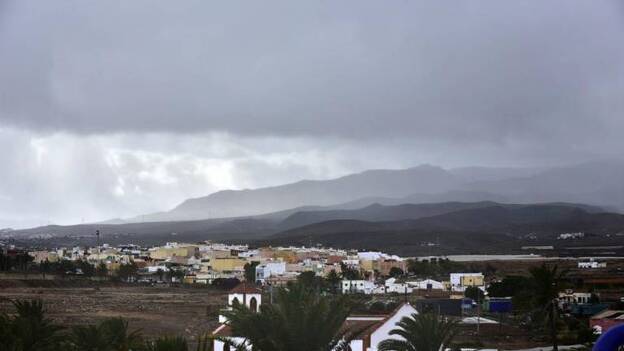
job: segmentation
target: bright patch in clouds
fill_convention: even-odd
[[[302,138],[240,138],[221,133],[210,133],[187,135],[159,133],[138,135],[134,133],[118,134],[78,135],[67,133],[35,134],[15,129],[1,129],[0,143],[7,152],[3,153],[1,162],[5,165],[4,180],[0,185],[0,227],[10,226],[19,227],[56,223],[66,224],[97,221],[120,217],[124,218],[152,212],[168,210],[188,198],[203,196],[219,190],[250,188],[275,185],[307,178],[330,178],[363,169],[372,164],[365,158],[361,160],[351,156],[356,147],[340,146],[330,140],[318,144]],[[405,166],[388,161],[387,166]]]

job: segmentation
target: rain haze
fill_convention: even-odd
[[[0,1],[0,227],[20,228],[51,223],[68,224],[130,217],[173,208],[186,199],[203,196],[221,190],[274,186],[306,179],[329,179],[370,169],[399,169],[430,163],[448,169],[470,166],[541,168],[578,164],[586,161],[623,159],[624,137],[624,5],[619,1],[418,1],[265,1],[261,2],[151,1],[7,1]]]

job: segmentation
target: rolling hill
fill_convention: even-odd
[[[377,222],[351,219],[335,219],[302,226],[275,234],[271,238],[285,238],[290,237],[323,235],[333,233],[337,235],[347,232],[402,231],[408,230],[423,231],[477,232],[520,235],[534,233],[543,235],[554,234],[569,231],[582,231],[600,233],[615,233],[624,232],[624,215],[612,213],[593,211],[567,204],[506,205],[487,203],[477,203],[470,209],[466,203],[466,208],[416,219],[406,219],[391,221],[381,221]]]
[[[325,221],[345,219],[368,221],[376,222],[385,221],[395,221],[428,217],[454,212],[471,209],[477,209],[496,206],[512,208],[517,205],[507,205],[489,201],[483,201],[481,202],[448,202],[436,203],[414,204],[409,203],[393,206],[385,206],[378,204],[370,205],[359,209],[351,210],[324,210],[302,211],[296,212],[287,217],[279,224],[279,228],[285,230]],[[567,208],[579,208],[592,213],[599,212],[604,212],[603,208],[578,204],[556,203],[550,205]]]
[[[568,232],[584,232],[589,235],[583,241],[585,245],[602,243],[613,245],[617,240],[616,234],[624,234],[624,215],[601,212],[591,207],[585,209],[564,204],[517,205],[496,205],[471,208],[413,220],[375,222],[347,219],[325,221],[287,230],[273,235],[259,242],[263,245],[320,245],[336,247],[376,250],[386,250],[397,254],[416,255],[507,253],[520,252],[521,245],[535,245],[535,239],[542,243],[561,245],[556,239],[557,234]],[[528,233],[533,239],[527,240]]]

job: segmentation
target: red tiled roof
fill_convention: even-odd
[[[624,319],[624,310],[605,310],[591,317],[591,319]]]
[[[347,335],[354,339],[361,339],[364,343],[364,349],[370,346],[370,339],[372,334],[392,317],[404,306],[410,304],[406,302],[399,304],[390,314],[371,316],[364,316],[352,315],[348,317],[343,324],[342,329],[343,331],[347,331]]]
[[[341,328],[341,332],[345,333],[349,337],[354,340],[367,338],[378,328],[383,324],[384,320],[345,320]]]
[[[232,294],[261,294],[262,292],[263,291],[254,285],[243,282],[238,285],[229,292]]]
[[[221,324],[212,334],[215,336],[224,337],[228,337],[232,336],[232,330],[230,326],[225,324]]]

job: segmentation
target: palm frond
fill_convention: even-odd
[[[274,304],[261,306],[260,312],[251,311],[245,306],[237,304],[225,314],[233,334],[246,338],[247,344],[253,345],[255,351],[288,351],[292,350],[305,351],[330,351],[348,341],[348,336],[340,331],[343,324],[350,311],[350,307],[344,298],[334,298],[322,296],[315,291],[301,284],[295,284],[283,289],[279,289],[276,293],[276,300]]]
[[[445,345],[449,344],[456,335],[457,329],[457,322],[454,320],[447,319],[435,314],[417,314],[415,313],[410,316],[403,317],[400,321],[396,323],[397,328],[390,330],[389,335],[398,337],[385,340],[379,343],[378,348],[382,350],[409,351],[437,351]]]

